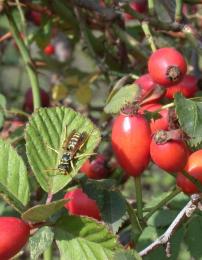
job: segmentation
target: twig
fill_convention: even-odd
[[[135,57],[139,58],[142,61],[146,61],[148,59],[147,54],[142,51],[140,45],[139,47],[139,42],[135,39],[129,34],[125,31],[115,24],[112,25],[114,31],[118,37],[119,38],[124,42],[129,50],[133,53]]]
[[[53,195],[52,193],[48,193],[47,199],[46,200],[46,204],[48,204],[52,201]]]
[[[9,11],[9,8],[8,5],[6,9],[5,7],[5,12],[9,23],[10,29],[11,32],[19,48],[19,50],[24,61],[27,72],[29,76],[31,85],[32,86],[34,105],[34,109],[36,109],[40,107],[41,103],[39,89],[39,84],[37,74],[33,63],[28,50],[25,44],[21,38],[20,33],[16,25],[12,12]]]
[[[181,22],[182,18],[182,14],[183,0],[176,0],[175,16],[175,21],[177,22]]]
[[[154,52],[156,51],[156,48],[153,37],[150,31],[149,27],[148,22],[143,21],[142,24],[142,28],[146,37],[146,39],[147,39],[153,53]]]
[[[184,24],[177,23],[175,22],[171,23],[167,23],[159,22],[159,20],[153,17],[149,17],[146,15],[139,13],[134,10],[128,5],[124,5],[122,8],[124,12],[125,12],[131,15],[140,21],[146,21],[152,26],[158,29],[166,30],[177,31],[181,31],[183,29],[184,25]]]
[[[19,1],[20,0],[15,0],[16,2],[17,7],[20,15],[21,21],[22,26],[23,38],[24,41],[26,46],[28,46],[28,41],[26,35],[26,20],[24,14],[22,10],[22,7]]]
[[[141,178],[140,176],[136,176],[135,178],[134,176],[135,190],[136,197],[137,211],[137,215],[140,222],[142,222],[143,218],[143,208],[142,193]]]
[[[189,218],[200,205],[200,202],[201,198],[199,194],[193,194],[191,197],[191,199],[186,205],[180,212],[163,235],[162,235],[155,241],[143,250],[140,253],[139,251],[140,256],[144,256],[149,254],[150,252],[159,247],[162,245],[167,245],[173,235],[177,230],[177,229],[182,223],[185,219]]]
[[[153,16],[154,14],[154,0],[148,0],[148,8],[149,14]]]
[[[77,6],[78,7],[85,8],[85,9],[98,12],[103,18],[103,19],[107,21],[111,21],[115,20],[115,19],[120,17],[120,14],[116,12],[113,8],[107,8],[103,7],[96,2],[97,1],[91,0],[75,0],[71,2],[73,3],[72,4]]]
[[[7,33],[0,37],[0,43],[8,39],[12,38],[12,36],[11,32],[7,32]]]

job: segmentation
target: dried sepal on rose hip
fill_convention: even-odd
[[[149,163],[150,159],[149,149],[151,140],[151,132],[150,128],[149,123],[144,117],[144,116],[139,113],[134,109],[133,105],[129,106],[122,110],[122,111],[114,120],[112,131],[111,139],[113,151],[118,162],[122,169],[130,176],[140,176],[147,167]]]
[[[185,166],[188,158],[189,152],[189,150],[186,144],[183,139],[182,131],[180,129],[178,130],[164,131],[160,131],[155,134],[152,139],[152,141],[150,147],[150,154],[152,159],[154,163],[167,172],[176,173],[183,169]]]
[[[176,84],[182,80],[187,70],[187,64],[185,59],[182,54],[175,49],[173,48],[161,48],[157,50],[149,57],[148,64],[148,70],[150,75],[154,81],[162,86],[168,87]]]
[[[192,153],[189,157],[185,167],[184,169],[188,174],[196,179],[202,184],[202,149]],[[178,186],[182,189],[183,192],[190,195],[195,193],[199,193],[200,192],[196,185],[190,180],[180,172],[181,173],[178,173],[176,181]]]

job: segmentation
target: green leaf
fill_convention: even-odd
[[[95,182],[90,182],[86,183],[82,186],[84,191],[88,194],[88,196],[95,200],[97,200],[96,201],[101,212],[101,215],[103,220],[109,227],[111,231],[115,234],[116,234],[124,221],[125,221],[126,217],[126,202],[124,198],[119,191],[112,191],[105,189],[105,187],[100,185],[99,181],[93,181]]]
[[[201,242],[202,236],[201,232],[202,226],[202,221],[201,216],[197,216],[192,219],[187,228],[187,230],[185,236],[185,241],[190,251],[191,255],[194,259],[201,260],[202,258],[202,251]]]
[[[194,147],[201,143],[202,143],[202,103],[198,103],[188,99],[184,98],[181,94],[177,93],[175,96],[175,100],[174,100],[176,108],[176,110],[180,125],[186,134],[190,137],[189,142],[192,147]]]
[[[108,104],[105,106],[104,111],[107,113],[112,113],[114,114],[119,112],[121,108],[128,104],[127,103],[135,101],[135,97],[136,98],[139,96],[140,92],[139,88],[136,84],[133,84],[122,87],[118,92],[117,92],[113,95]]]
[[[135,250],[122,250],[124,251],[117,252],[114,256],[114,260],[140,260],[142,259]]]
[[[4,112],[2,111],[0,111],[0,129],[3,127],[4,123]]]
[[[160,210],[155,213],[154,214],[149,220],[148,223],[150,225],[154,225],[156,227],[165,227],[169,226],[177,215],[178,213],[178,211],[174,210],[170,210],[171,209],[167,210]]]
[[[38,222],[46,221],[49,217],[56,213],[66,204],[68,200],[66,199],[60,199],[62,200],[55,201],[48,204],[41,205],[37,205],[29,209],[22,214],[22,219],[23,219],[27,221]]]
[[[7,104],[5,96],[1,94],[0,95],[0,128],[2,128],[4,124],[5,113],[4,110],[6,107],[6,102]]]
[[[30,237],[29,241],[30,255],[31,259],[38,259],[38,258],[44,251],[50,247],[53,241],[54,235],[50,227],[45,226],[36,231],[36,233],[32,236]]]
[[[6,141],[0,140],[0,166],[1,164],[0,171],[0,192],[2,192],[8,200],[9,203],[9,201],[13,203],[19,210],[23,210],[24,206],[26,206],[29,200],[29,186],[26,168],[22,159],[12,147],[13,146],[9,145]]]
[[[159,194],[153,197],[152,196],[152,200],[148,200],[150,201],[145,205],[145,208],[150,208],[154,207],[160,203],[160,202],[165,200],[171,193],[171,191],[167,191],[169,192],[162,192]],[[182,193],[177,194],[173,199],[172,197],[169,201],[170,204],[170,200],[171,201],[177,197],[182,195],[184,199],[184,194]]]
[[[101,207],[101,212],[102,218],[106,224],[107,224],[114,234],[117,233],[122,224],[126,219],[126,204],[125,200],[121,194],[117,191],[105,191],[104,194],[104,204],[102,208]]]
[[[100,141],[100,131],[95,127],[91,121],[80,114],[68,108],[60,107],[55,108],[41,108],[32,116],[26,129],[26,146],[28,159],[37,180],[43,189],[47,192],[52,193],[56,193],[69,183],[78,171],[88,157],[87,155],[91,154]],[[77,152],[76,156],[82,154],[85,156],[73,160],[74,170],[71,168],[70,172],[65,175],[59,172],[57,168],[64,150],[62,148],[64,142],[69,136],[74,129],[80,133],[85,131],[88,135],[88,139],[80,151]],[[57,153],[52,150],[53,149],[57,150]]]
[[[6,108],[6,102],[7,104],[5,96],[1,94],[0,95],[0,108],[4,108],[2,109]]]
[[[109,232],[104,225],[87,218],[81,217],[70,216],[66,216],[61,218],[55,225],[55,238],[61,255],[60,260],[67,260],[101,260],[106,259],[104,260],[112,259],[115,251],[121,249],[121,245],[117,242],[116,237]]]

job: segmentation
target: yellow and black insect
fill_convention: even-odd
[[[85,132],[79,133],[75,131],[77,130],[73,130],[68,139],[64,141],[63,145],[62,149],[63,147],[64,152],[60,160],[58,167],[59,172],[66,174],[69,172],[73,165],[73,161],[75,157],[77,152],[82,148],[86,141],[88,137],[88,134]]]
[[[78,132],[74,129],[70,134],[64,141],[62,147],[63,150],[61,158],[57,167],[57,169],[49,169],[45,171],[57,171],[61,173],[59,174],[67,175],[71,170],[71,169],[75,170],[74,169],[73,163],[74,159],[78,159],[80,157],[87,156],[87,154],[85,154],[77,155],[77,152],[81,150],[81,149],[85,144],[90,135],[85,132],[85,131],[81,133]],[[53,148],[48,146],[48,148],[49,148],[59,154],[59,152]]]

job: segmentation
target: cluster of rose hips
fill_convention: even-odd
[[[134,82],[141,88],[141,96],[146,97],[141,106],[130,106],[124,109],[119,116],[115,118],[112,129],[112,146],[116,159],[127,175],[132,176],[140,176],[148,166],[150,159],[161,168],[170,173],[175,173],[177,177],[177,183],[182,189],[186,193],[190,194],[198,192],[197,187],[180,172],[184,170],[202,182],[202,162],[201,165],[201,172],[198,168],[201,161],[197,164],[197,159],[202,153],[202,149],[190,155],[189,148],[184,140],[184,136],[177,123],[172,121],[176,121],[176,114],[166,109],[161,109],[163,105],[157,102],[164,97],[172,98],[176,92],[180,92],[187,97],[192,97],[197,90],[197,80],[194,76],[186,75],[187,67],[186,61],[178,51],[172,48],[161,48],[151,55],[148,62],[148,67],[149,73],[142,76]],[[80,189],[74,189],[66,194],[65,197],[70,199],[66,206],[70,213],[76,215],[85,215],[100,220],[100,213],[95,201],[91,199]],[[106,159],[100,154],[96,159],[91,162],[87,160],[81,169],[89,178],[98,179],[106,178],[109,173],[105,165]],[[153,119],[149,122],[144,116],[145,111],[153,112],[159,111],[161,117],[155,120]],[[147,98],[147,93],[151,94],[151,98]],[[156,88],[159,91],[155,92]]]
[[[148,74],[144,75],[134,82],[140,87],[143,99],[138,106],[129,106],[124,109],[119,116],[115,118],[112,130],[112,146],[118,162],[128,176],[140,176],[148,166],[150,159],[158,166],[162,169],[168,172],[176,175],[177,184],[185,193],[190,194],[199,192],[196,186],[188,179],[183,175],[183,171],[202,182],[202,164],[199,159],[202,154],[202,150],[192,153],[187,145],[185,135],[179,127],[174,109],[167,109],[162,108],[162,104],[158,103],[163,97],[172,98],[176,92],[180,92],[187,98],[193,97],[197,90],[197,81],[196,76],[186,75],[187,65],[183,55],[173,48],[161,48],[154,52],[150,57],[148,61]],[[153,118],[149,123],[144,116],[145,111],[154,112],[159,111],[161,117],[155,120]],[[159,87],[165,91],[160,93],[154,91]],[[147,98],[150,94],[152,98]]]

